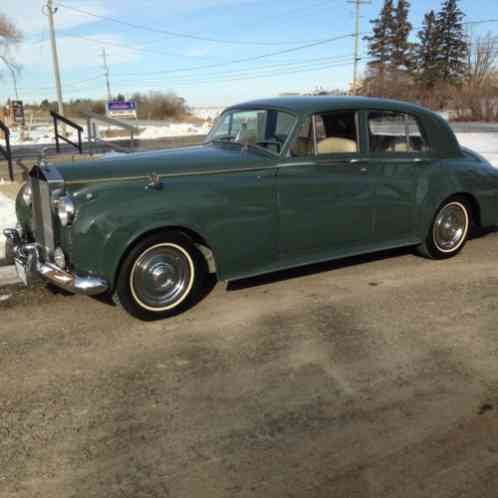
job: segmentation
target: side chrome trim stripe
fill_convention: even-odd
[[[317,165],[316,164],[315,162],[293,162],[291,163],[285,163],[279,164],[278,163],[277,168],[296,167],[313,166]]]
[[[196,171],[177,173],[164,174],[158,175],[160,179],[166,178],[177,177],[202,176],[227,174],[232,174],[244,172],[261,171],[275,169],[279,166],[276,165],[271,166],[263,166],[225,170],[218,170]],[[90,183],[113,182],[119,181],[146,180],[150,180],[150,175],[139,175],[141,176],[119,177],[114,177],[90,179],[72,180],[65,182],[65,185]]]

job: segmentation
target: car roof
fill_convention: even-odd
[[[345,110],[380,109],[422,113],[431,113],[431,111],[417,105],[395,100],[364,97],[343,97],[321,96],[289,96],[254,100],[231,106],[226,110],[237,109],[272,108],[289,111],[297,114],[321,112],[333,110]]]

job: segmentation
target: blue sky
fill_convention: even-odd
[[[173,91],[187,99],[188,104],[198,106],[223,106],[248,99],[277,95],[283,92],[302,92],[320,86],[327,88],[346,88],[351,80],[353,38],[351,37],[297,50],[293,48],[352,33],[354,29],[354,7],[345,0],[175,0],[105,0],[53,0],[58,8],[55,18],[65,100],[81,97],[105,98],[101,51],[105,47],[110,68],[112,92],[128,95],[133,92],[154,90]],[[17,55],[24,68],[19,82],[20,98],[29,102],[46,98],[55,99],[47,19],[42,12],[43,0],[3,0],[0,11],[6,14],[24,30],[26,39]],[[486,0],[464,0],[460,3],[469,21],[498,18],[498,2]],[[439,8],[440,1],[414,0],[410,19],[414,26],[419,26],[426,10]],[[384,0],[372,0],[371,5],[362,6],[362,32],[369,29],[369,20],[377,15]],[[4,72],[0,88],[0,101],[13,95],[11,78]],[[498,22],[479,26],[475,31],[498,33]],[[151,31],[101,19],[98,15],[148,27]],[[194,35],[190,37],[175,36],[180,33]],[[293,51],[258,58],[287,50]],[[367,51],[362,41],[362,54]]]

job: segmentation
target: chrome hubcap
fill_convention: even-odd
[[[464,207],[459,203],[454,202],[449,204],[442,209],[439,213],[434,224],[434,242],[439,249],[444,252],[450,252],[457,249],[462,243],[467,233],[468,223],[468,216]]]
[[[192,282],[193,272],[192,262],[188,255],[177,246],[172,244],[162,244],[153,247],[144,252],[136,261],[132,270],[130,278],[131,289],[134,296],[141,305],[148,309],[161,310],[173,307],[181,302],[186,296],[190,290]]]

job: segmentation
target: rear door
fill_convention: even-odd
[[[424,195],[423,189],[428,186],[424,182],[424,174],[434,159],[424,130],[416,117],[405,113],[380,110],[371,110],[366,114],[368,150],[367,157],[372,177],[375,182],[374,236],[376,243],[390,245],[403,244],[407,242],[416,242],[417,195]]]

